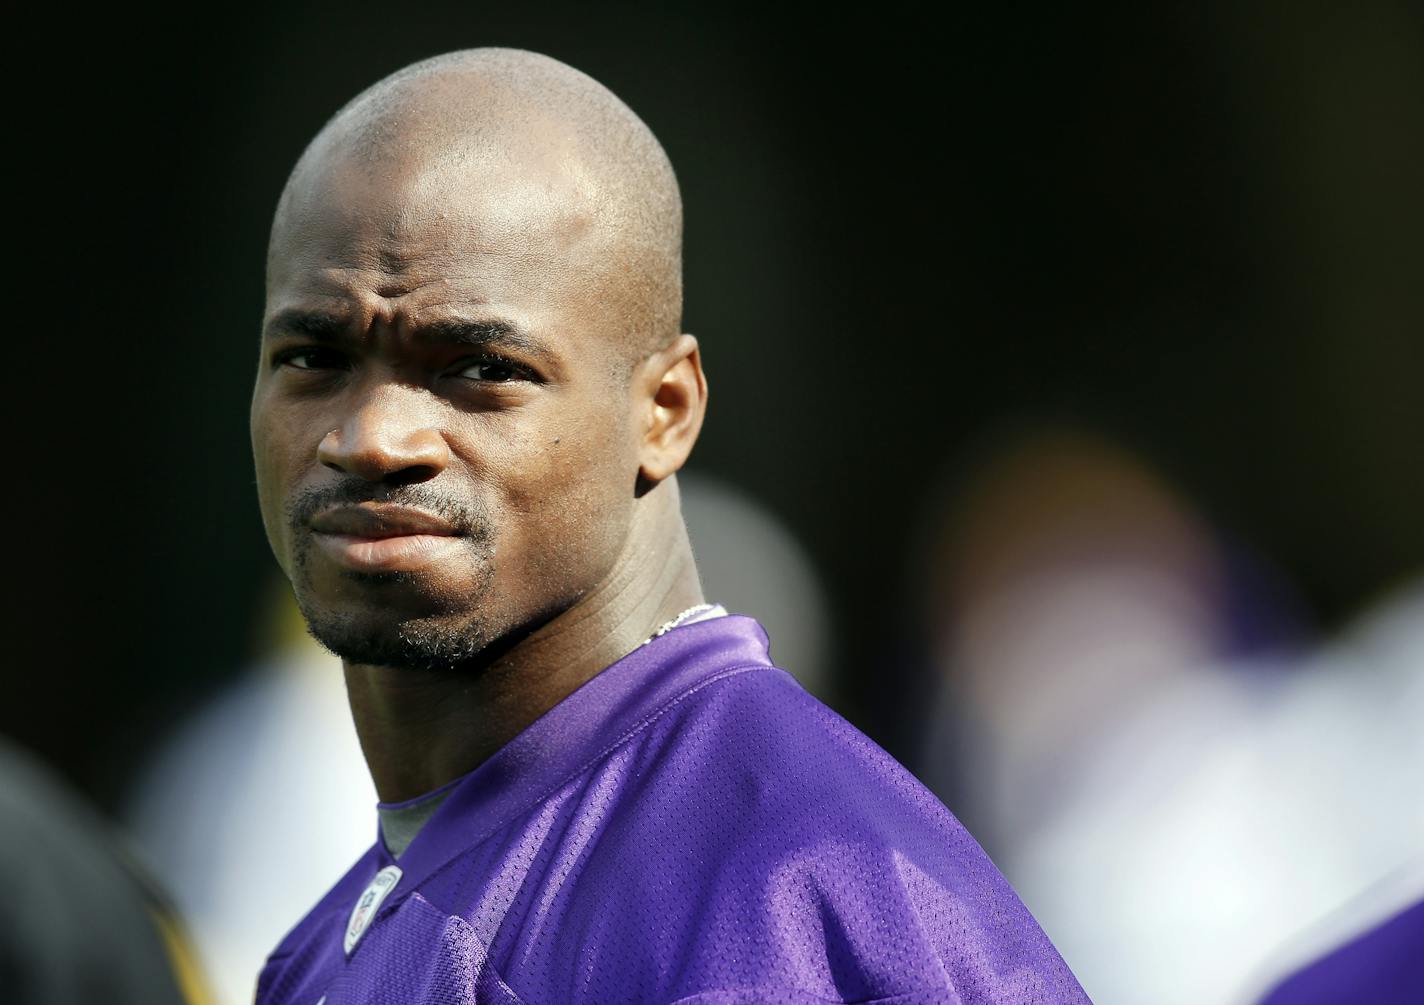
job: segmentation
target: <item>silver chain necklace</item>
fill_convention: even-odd
[[[688,619],[698,614],[712,610],[717,605],[710,603],[700,603],[685,610],[659,627],[654,632],[643,644],[644,645],[665,634]]]

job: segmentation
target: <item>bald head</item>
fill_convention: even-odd
[[[370,266],[399,272],[403,224],[429,211],[459,222],[474,239],[512,255],[542,256],[604,308],[601,327],[635,360],[669,343],[680,332],[682,205],[670,161],[647,126],[609,90],[590,77],[549,57],[514,49],[476,49],[447,54],[414,64],[378,82],[343,107],[312,141],[289,178],[274,221],[268,267],[269,293],[293,247],[309,240],[314,217],[335,212],[349,222],[378,222],[391,240],[370,250]]]
[[[700,597],[673,480],[698,436],[708,395],[696,338],[680,332],[680,205],[672,168],[647,127],[599,83],[546,57],[510,50],[476,50],[420,63],[377,84],[337,113],[305,151],[282,194],[269,247],[262,350],[250,414],[263,524],[314,635],[351,665],[459,670],[499,640],[519,639],[581,603],[597,614],[571,621],[609,641],[610,660],[627,651],[627,625],[637,634]],[[408,524],[395,537],[376,533],[398,517]]]

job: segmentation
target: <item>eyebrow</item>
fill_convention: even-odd
[[[521,326],[505,320],[471,320],[447,318],[426,323],[416,328],[415,335],[416,340],[434,344],[461,345],[475,348],[502,347],[547,359],[552,355],[547,347]]]
[[[505,348],[546,359],[553,356],[548,347],[516,323],[500,319],[478,320],[443,318],[417,325],[413,334],[414,341],[429,345],[453,345],[474,348]],[[352,334],[348,319],[331,313],[292,308],[281,311],[272,317],[264,327],[264,338],[292,336],[309,338],[318,342],[330,344],[347,344],[361,341]]]
[[[284,309],[268,320],[263,329],[264,339],[291,335],[308,337],[318,341],[327,342],[343,341],[347,335],[347,322],[342,318],[332,314],[296,309]]]

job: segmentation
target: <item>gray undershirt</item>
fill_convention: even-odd
[[[445,801],[452,789],[447,788],[416,801],[393,807],[378,806],[381,836],[387,849],[393,857],[398,859],[408,847],[425,824]]]

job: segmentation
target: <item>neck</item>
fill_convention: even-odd
[[[678,510],[674,484],[653,505],[665,511],[650,521],[653,532],[630,544],[607,580],[580,601],[517,642],[476,673],[442,674],[346,662],[345,677],[356,729],[380,800],[389,803],[420,796],[474,769],[571,692],[643,643],[659,625],[703,600],[688,538]]]

